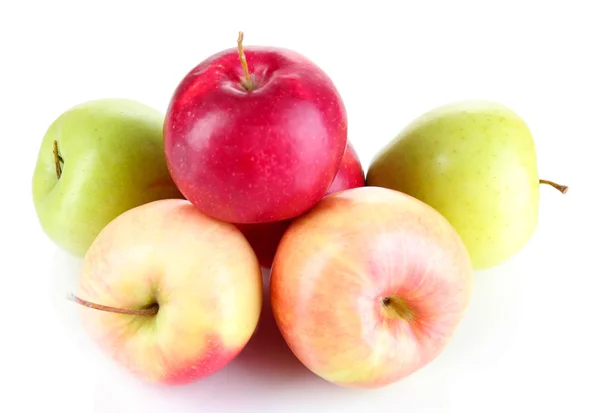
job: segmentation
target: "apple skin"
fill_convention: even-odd
[[[271,269],[272,263],[279,243],[285,232],[293,220],[289,220],[263,223],[259,224],[235,224],[238,229],[243,233],[255,252],[261,266],[266,269]]]
[[[461,236],[470,254],[474,269],[478,270],[490,268],[500,264],[512,257],[526,245],[537,227],[540,188],[535,147],[531,131],[523,119],[505,105],[495,102],[474,100],[453,102],[433,109],[416,118],[408,125],[376,155],[367,173],[367,185],[384,187],[404,192],[432,206],[446,217]]]
[[[331,185],[326,193],[326,196],[340,191],[357,187],[361,187],[365,185],[365,175],[358,155],[355,149],[351,143],[347,140],[347,146],[337,173]]]
[[[158,111],[142,103],[126,99],[100,99],[82,103],[64,112],[49,127],[41,143],[32,179],[32,192],[35,209],[42,228],[49,238],[62,249],[79,258],[83,257],[94,239],[105,225],[126,210],[155,200],[173,198],[183,198],[170,176],[166,163],[162,142],[163,115]],[[53,149],[54,139],[58,144],[59,152],[64,162],[60,179],[57,178]]]
[[[324,71],[305,57],[293,51],[280,48],[254,46],[244,48],[254,87],[250,92],[243,87],[244,72],[240,63],[237,49],[228,49],[211,56],[192,69],[178,85],[169,104],[164,125],[165,152],[171,175],[184,196],[204,213],[225,221],[235,223],[260,223],[287,220],[306,212],[324,196],[331,184],[340,164],[347,142],[347,115],[343,101],[333,83]]]
[[[274,260],[270,285],[271,303],[277,324],[286,342],[299,360],[311,371],[329,382],[345,387],[374,388],[386,386],[411,374],[434,360],[450,341],[470,301],[472,285],[472,269],[467,251],[458,234],[442,215],[422,202],[399,192],[379,187],[362,187],[343,191],[327,196],[308,213],[295,220],[284,234]]]
[[[288,220],[257,224],[236,224],[250,243],[256,253],[262,267],[266,269],[271,269],[272,263],[280,240],[292,221],[292,219]],[[352,144],[348,140],[346,149],[339,168],[333,182],[327,192],[325,196],[339,191],[356,187],[360,187],[365,185],[365,178],[363,169],[358,156]]]
[[[135,375],[148,382],[169,385],[185,384],[202,379],[220,370],[234,359],[247,344],[258,323],[262,302],[262,274],[254,252],[242,234],[231,224],[216,220],[202,213],[186,200],[173,199],[155,201],[127,211],[108,224],[97,237],[85,256],[79,281],[78,296],[86,301],[119,308],[134,309],[146,308],[155,303],[159,304],[158,314],[151,316],[127,315],[105,312],[81,306],[81,319],[87,333],[107,354]]]

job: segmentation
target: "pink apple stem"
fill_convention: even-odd
[[[247,62],[243,48],[242,44],[243,40],[243,32],[239,31],[237,42],[239,58],[243,69],[245,78],[244,86],[249,92],[253,87],[251,77],[249,71]]]
[[[140,315],[144,316],[149,315],[155,315],[158,313],[159,305],[155,304],[150,307],[146,309],[124,309],[93,303],[89,301],[82,299],[78,297],[73,294],[69,294],[66,298],[86,307],[102,311],[130,315]]]
[[[566,194],[568,190],[568,186],[560,185],[554,182],[548,180],[540,179],[539,182],[541,184],[546,184],[551,186],[555,188],[561,192],[561,193]]]
[[[56,140],[54,140],[53,145],[53,153],[54,157],[55,167],[57,178],[59,180],[62,174],[62,170],[61,163],[65,163],[63,159],[59,153],[58,146],[58,144]]]

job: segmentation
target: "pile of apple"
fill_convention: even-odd
[[[83,327],[105,352],[139,377],[155,383],[180,384],[192,382],[217,372],[237,357],[257,328],[263,299],[261,267],[270,270],[270,301],[279,330],[295,356],[316,375],[341,386],[378,387],[398,381],[434,360],[450,341],[470,301],[473,270],[493,267],[515,255],[528,241],[537,225],[540,183],[547,183],[566,193],[567,188],[538,178],[533,138],[525,122],[503,104],[466,100],[434,109],[411,122],[375,157],[365,177],[358,155],[347,138],[347,116],[344,104],[331,79],[313,62],[293,51],[270,47],[243,47],[241,33],[237,47],[216,53],[193,68],[177,86],[165,115],[138,102],[122,99],[93,100],[71,108],[53,122],[42,141],[33,181],[34,204],[43,230],[61,248],[83,259],[78,290],[71,298],[80,304]]]

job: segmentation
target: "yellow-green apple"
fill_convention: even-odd
[[[468,250],[475,269],[485,269],[499,264],[515,255],[529,240],[537,227],[540,183],[548,183],[565,193],[567,188],[539,178],[533,136],[525,121],[516,113],[504,105],[486,101],[460,101],[437,107],[412,121],[376,155],[367,173],[367,185],[384,187],[404,192],[432,206],[448,219],[460,235]]]
[[[251,247],[243,235],[234,225],[211,218],[193,207],[187,200],[171,199],[151,202],[127,211],[109,223],[95,239],[84,258],[77,293],[70,298],[81,304],[81,319],[86,332],[105,352],[135,375],[149,382],[171,385],[190,383],[217,372],[237,357],[249,340],[257,325],[262,305],[262,277],[259,263]]]
[[[47,131],[41,143],[32,181],[33,202],[42,228],[51,240],[61,248],[78,257],[82,257],[102,228],[121,213],[132,208],[158,199],[183,198],[170,176],[163,151],[162,136],[163,115],[158,111],[142,103],[126,99],[100,99],[83,103],[69,109],[56,118]]]
[[[324,379],[341,386],[363,388],[381,387],[397,381],[423,367],[437,357],[449,342],[461,320],[470,300],[472,277],[472,269],[467,251],[458,234],[445,218],[431,207],[403,193],[380,187],[360,187],[328,195],[308,213],[296,219],[290,226],[281,240],[273,264],[270,289],[273,312],[280,331],[292,351],[307,368]]]

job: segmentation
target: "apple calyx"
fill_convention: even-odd
[[[381,300],[381,304],[383,308],[383,315],[391,319],[402,319],[411,322],[414,320],[414,313],[404,300],[397,297],[391,296],[386,296]]]
[[[144,309],[125,309],[108,306],[103,305],[91,302],[78,297],[73,294],[68,294],[67,299],[84,306],[90,308],[101,311],[130,315],[150,316],[157,315],[159,308],[159,304],[157,303],[153,304],[149,307]]]
[[[242,85],[247,91],[251,91],[254,87],[249,71],[247,62],[243,48],[242,44],[243,40],[243,32],[240,31],[238,35],[237,44],[239,58],[244,72],[244,80],[242,81]]]
[[[59,152],[58,145],[58,143],[55,139],[53,142],[53,152],[57,179],[61,179],[60,178],[62,174],[62,167],[61,163],[64,164],[64,161],[62,157]]]
[[[560,191],[561,193],[566,194],[568,190],[568,186],[560,185],[554,182],[548,180],[542,179],[540,179],[539,182],[540,184],[544,184],[549,185]]]

